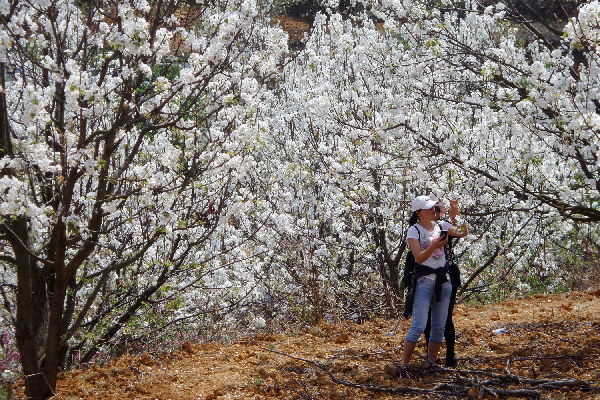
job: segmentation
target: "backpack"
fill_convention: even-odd
[[[415,290],[414,279],[415,271],[418,264],[415,259],[410,249],[405,260],[403,282],[406,292],[405,300],[404,305],[404,309],[402,315],[403,318],[408,319],[412,316],[412,312],[414,300],[414,294]]]
[[[404,305],[404,309],[402,315],[403,318],[408,319],[412,316],[412,312],[414,300],[414,294],[415,290],[414,280],[416,269],[418,265],[411,250],[409,250],[405,259],[402,282],[406,292],[405,300]],[[420,231],[415,225],[415,229],[419,232],[420,237]]]
[[[413,286],[413,281],[417,264],[415,259],[411,250],[409,250],[406,256],[404,267],[402,282],[405,289],[409,289]]]

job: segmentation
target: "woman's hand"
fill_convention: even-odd
[[[458,199],[452,199],[454,200],[449,200],[450,204],[450,209],[451,213],[453,211],[456,213],[458,213]]]
[[[454,225],[455,223],[456,225],[456,218],[459,214],[458,201],[458,199],[453,199],[455,200],[450,200],[450,205],[449,214],[450,218]]]
[[[458,237],[464,237],[468,235],[468,230],[464,221],[457,219],[460,214],[458,206],[458,199],[450,200],[450,206],[449,215],[454,226],[449,228],[448,232],[451,236]]]
[[[432,241],[430,245],[425,250],[421,250],[420,244],[418,239],[410,238],[412,239],[407,239],[410,248],[417,263],[421,264],[427,260],[432,254],[435,251],[439,248],[444,246],[447,240],[447,239],[440,241],[441,238]]]
[[[435,249],[440,248],[445,246],[448,240],[448,235],[446,235],[443,239],[441,236],[432,242],[431,247],[434,247]]]

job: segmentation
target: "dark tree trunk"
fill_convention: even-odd
[[[46,292],[46,284],[42,270],[32,259],[26,249],[13,245],[17,267],[17,277],[18,283],[17,288],[16,329],[16,340],[20,355],[23,372],[26,377],[27,397],[33,399],[45,399],[54,393],[42,371],[42,366],[44,361],[43,350],[45,344],[48,321],[48,300]],[[28,235],[28,226],[26,218],[17,218],[10,223],[8,227],[22,243],[27,243]]]
[[[8,123],[8,114],[6,98],[5,91],[5,63],[0,61],[0,82],[1,86],[0,99],[0,159],[8,155],[12,155],[12,146],[10,136],[10,131]],[[2,170],[2,175],[6,174]]]
[[[14,253],[14,263],[17,274],[16,312],[15,329],[16,342],[20,355],[20,360],[27,383],[27,397],[33,399],[44,399],[53,395],[53,390],[42,373],[43,357],[43,350],[46,338],[46,329],[48,325],[48,300],[43,267],[39,266],[28,250],[29,241],[29,227],[27,217],[19,216],[11,219],[0,226],[0,230],[7,236]],[[5,91],[5,64],[0,62],[0,158],[13,157],[13,153]],[[14,171],[5,169],[0,172],[2,176],[13,175]]]

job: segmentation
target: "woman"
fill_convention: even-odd
[[[449,279],[444,251],[444,247],[448,239],[448,235],[456,237],[465,237],[468,233],[465,225],[457,227],[447,222],[436,223],[436,201],[428,196],[418,196],[413,200],[411,209],[413,213],[409,222],[410,226],[407,233],[407,242],[418,265],[415,272],[416,285],[412,315],[412,324],[405,341],[400,374],[402,378],[410,378],[409,363],[417,343],[427,324],[430,306],[431,308],[431,334],[428,347],[427,362],[426,368],[433,368],[442,343],[452,289]],[[447,231],[442,236],[442,230]]]

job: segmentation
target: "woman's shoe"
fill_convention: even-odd
[[[400,378],[405,379],[409,379],[413,378],[413,376],[411,372],[409,367],[400,367],[399,372]]]

